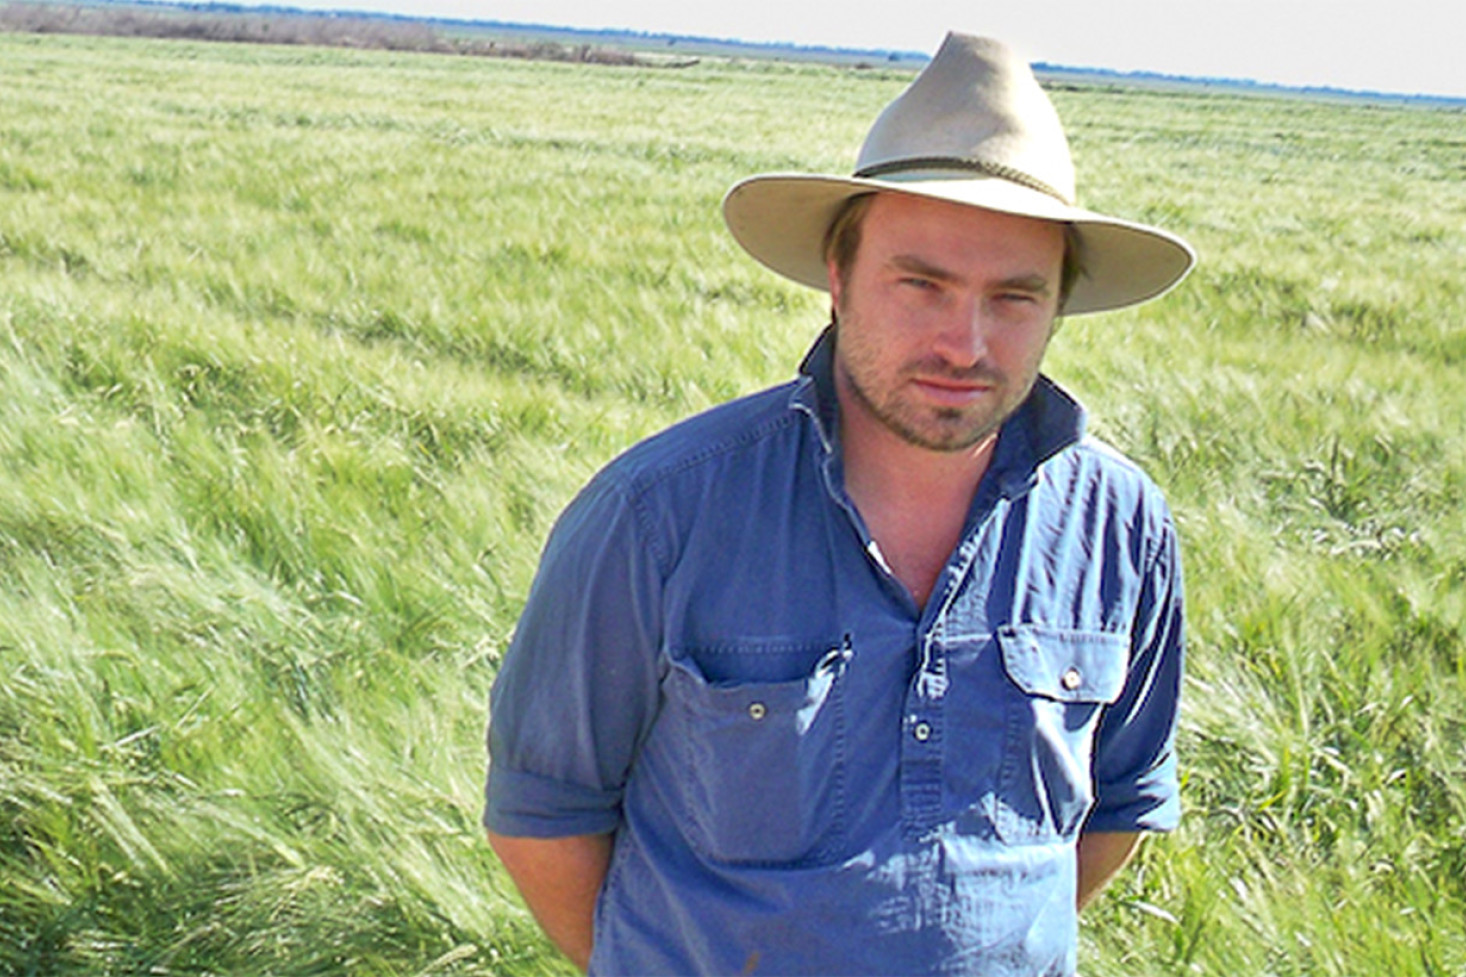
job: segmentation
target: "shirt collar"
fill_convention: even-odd
[[[1005,496],[1019,495],[1034,483],[1038,468],[1051,457],[1082,439],[1087,415],[1081,404],[1047,376],[1040,375],[1028,397],[1004,424],[1000,432],[988,478],[996,481]],[[826,456],[838,454],[838,403],[834,386],[834,329],[826,326],[799,366],[800,377],[790,398],[790,408],[803,411],[812,419]]]
[[[826,455],[837,454],[839,444],[838,403],[834,382],[834,338],[832,325],[827,325],[806,354],[799,367],[800,376],[790,400],[790,408],[804,411],[813,421]]]

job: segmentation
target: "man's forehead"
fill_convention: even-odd
[[[1062,236],[1063,223],[911,193],[881,191],[873,194],[865,220],[898,227],[909,225],[930,229],[961,231],[968,230],[986,235],[993,233],[1029,233],[1041,237],[1057,234]]]
[[[937,268],[968,259],[996,259],[1004,256],[1047,265],[1049,257],[1062,257],[1064,245],[1063,224],[911,195],[877,193],[861,225],[861,250],[879,253],[879,261],[890,262],[899,257],[902,263],[910,267],[923,262]]]

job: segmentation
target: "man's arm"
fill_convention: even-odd
[[[490,831],[489,841],[541,927],[555,946],[583,971],[587,970],[592,947],[593,923],[595,904],[608,869],[612,847],[612,836],[608,834],[548,838],[512,837]]]
[[[1174,829],[1180,816],[1179,788],[1174,747],[1184,661],[1184,592],[1176,532],[1163,502],[1147,518],[1157,543],[1146,564],[1132,631],[1132,647],[1126,684],[1119,698],[1105,708],[1095,740],[1094,765],[1095,806],[1078,841],[1077,907],[1082,910],[1130,859],[1140,844],[1141,833]]]
[[[1082,911],[1087,904],[1126,864],[1138,848],[1141,840],[1141,832],[1087,832],[1081,834],[1078,841],[1078,863],[1077,908]]]
[[[499,667],[490,695],[489,764],[484,822],[492,845],[546,935],[578,966],[585,969],[591,954],[595,907],[609,867],[615,831],[621,820],[623,793],[640,747],[656,721],[660,692],[662,573],[654,544],[643,538],[641,522],[615,474],[603,473],[586,486],[555,523],[512,641]]]

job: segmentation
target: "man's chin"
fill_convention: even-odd
[[[1000,426],[1001,422],[981,421],[959,414],[949,414],[944,417],[939,415],[936,422],[922,425],[900,422],[887,425],[908,444],[940,454],[959,454],[981,446],[990,439]]]

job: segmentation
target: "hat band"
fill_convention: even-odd
[[[972,158],[931,156],[902,159],[875,164],[856,171],[853,176],[857,178],[866,179],[914,170],[937,169],[956,169],[970,171],[1016,183],[1054,198],[1067,205],[1072,205],[1072,201],[1048,184],[1018,169],[1002,164]]]

